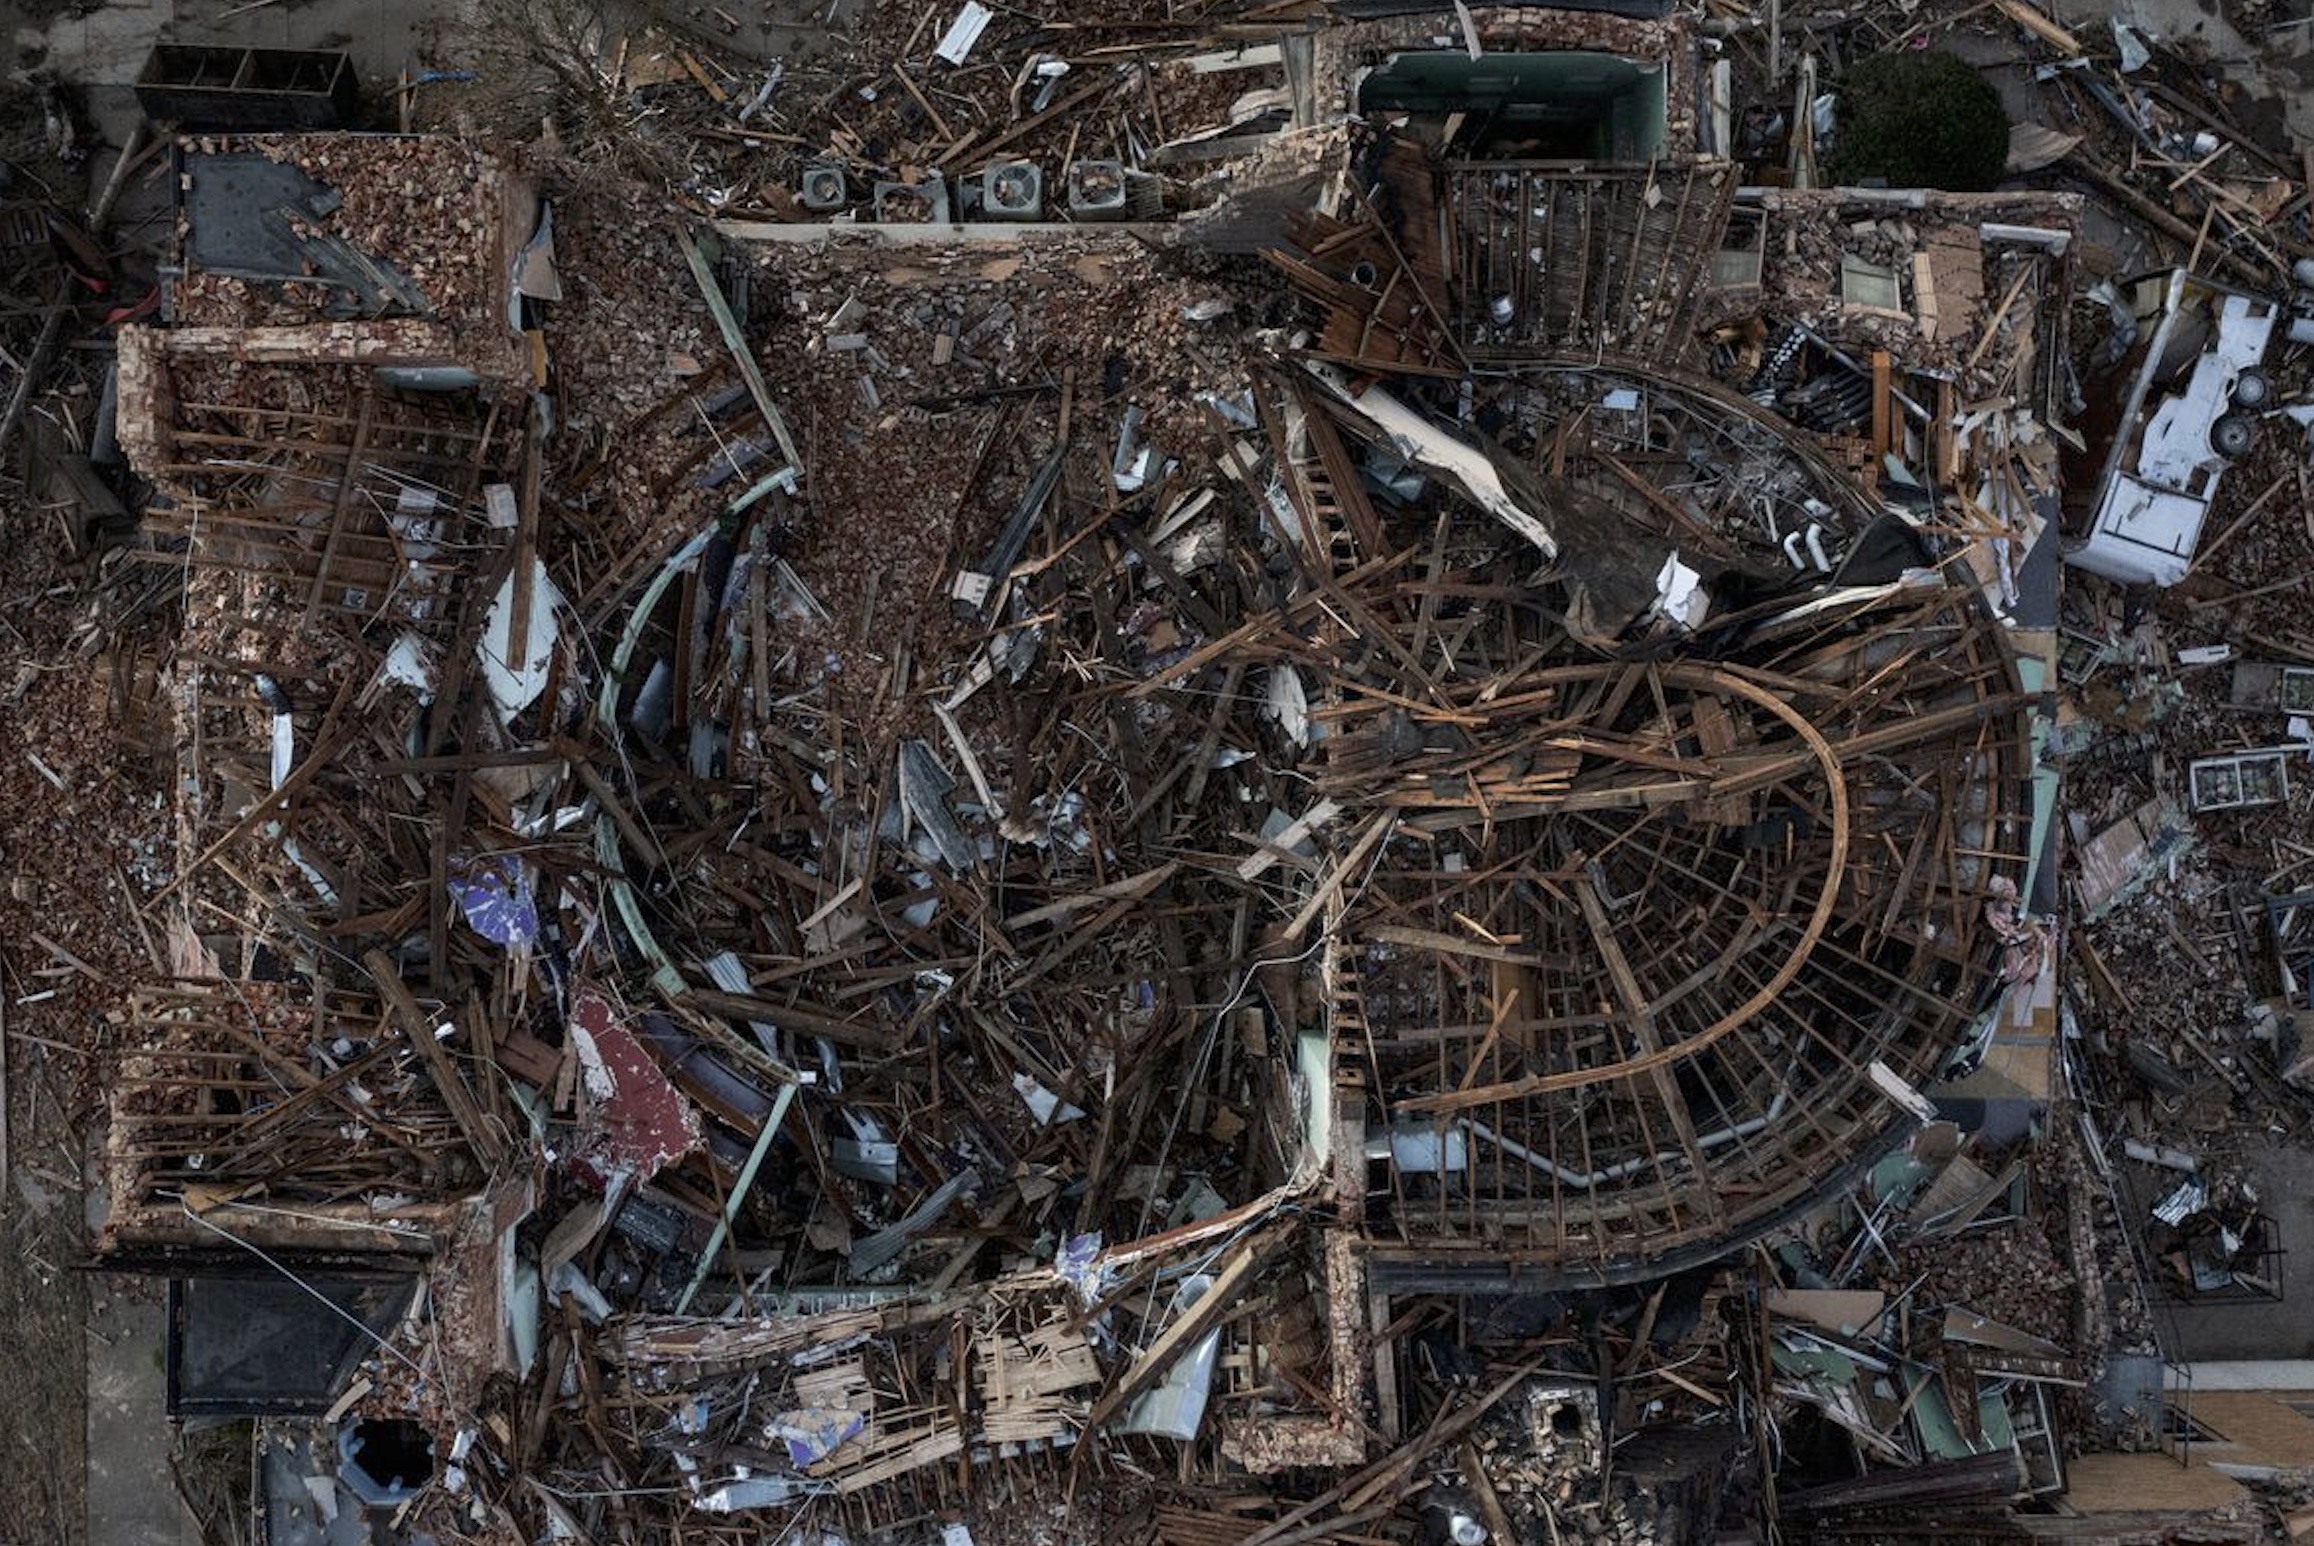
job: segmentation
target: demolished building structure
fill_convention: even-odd
[[[2116,1183],[2072,1091],[2056,922],[2073,901],[2123,906],[2172,807],[2135,810],[2094,865],[2060,853],[2061,561],[2123,581],[2072,529],[2081,196],[1747,185],[1699,19],[1666,6],[1483,8],[1376,18],[1349,4],[1276,42],[1137,39],[1184,87],[1228,79],[1220,128],[1131,164],[966,134],[912,176],[817,161],[787,210],[648,220],[554,165],[436,135],[193,135],[173,147],[181,251],[157,320],[119,333],[118,438],[150,490],[147,556],[185,571],[183,634],[168,674],[177,863],[158,897],[168,969],[123,994],[96,1260],[180,1284],[174,1377],[189,1409],[234,1410],[236,1282],[304,1284],[257,1313],[328,1340],[331,1377],[273,1412],[347,1427],[365,1500],[447,1541],[1152,1538],[1224,1546],[1383,1538],[1659,1540],[1878,1539],[1925,1506],[1959,1539],[2034,1535],[2116,1335],[2045,1238],[2086,1259]],[[2254,1199],[2201,1193],[2171,1209],[2186,1283],[2255,1275]],[[1081,93],[1055,73],[1018,110],[1037,124]],[[981,47],[967,5],[936,57]]]

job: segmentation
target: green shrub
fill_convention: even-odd
[[[1992,189],[2001,179],[2008,149],[2008,121],[1997,90],[1963,59],[1942,50],[1875,54],[1857,63],[1838,85],[1834,142],[1827,164],[1835,182],[1849,186],[1877,176],[1890,187],[1977,191]]]

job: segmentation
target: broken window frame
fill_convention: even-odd
[[[1749,209],[1739,206],[1730,211],[1726,233],[1711,259],[1710,281],[1714,290],[1723,295],[1747,295],[1759,292],[1763,288],[1770,217],[1765,209]],[[1746,272],[1749,277],[1730,277],[1731,259],[1737,268]]]
[[[2188,765],[2189,805],[2195,814],[2227,810],[2256,808],[2283,803],[2290,797],[2288,762],[2294,751],[2290,748],[2264,748],[2194,759]],[[2211,795],[2205,799],[2205,780],[2214,789],[2221,775],[2231,776],[2234,788],[2230,796]],[[2249,775],[2253,769],[2262,777],[2270,774],[2269,792],[2253,797],[2249,792]]]
[[[190,1275],[172,1275],[167,1279],[165,1299],[166,1333],[163,1356],[166,1409],[173,1418],[217,1418],[322,1416],[332,1411],[357,1370],[405,1318],[418,1294],[419,1279],[402,1271],[349,1269],[277,1274],[255,1267],[245,1273],[207,1268]],[[260,1396],[205,1395],[192,1386],[186,1362],[186,1340],[194,1311],[189,1292],[196,1282],[206,1294],[222,1294],[238,1283],[279,1285],[284,1277],[305,1294],[321,1298],[331,1288],[383,1290],[376,1313],[361,1318],[362,1334],[347,1334],[343,1350],[324,1378],[313,1382],[318,1395]],[[350,1313],[334,1299],[328,1299],[330,1326],[342,1326]],[[324,1312],[307,1299],[308,1306],[318,1318]]]
[[[1897,268],[1872,262],[1843,249],[1840,255],[1839,306],[1842,313],[1853,316],[1883,317],[1909,324],[1916,323],[1915,314],[1906,303],[1904,272]],[[1865,280],[1875,280],[1884,275],[1895,305],[1884,305],[1872,300],[1860,298],[1851,293],[1850,282],[1852,276]]]

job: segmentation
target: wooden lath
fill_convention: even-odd
[[[1446,254],[1453,250],[1450,212],[1438,200],[1438,174],[1424,151],[1411,140],[1394,140],[1379,158],[1376,184],[1353,189],[1354,208],[1337,215],[1308,210],[1297,216],[1288,234],[1302,256],[1271,248],[1263,254],[1300,291],[1324,308],[1325,316],[1313,354],[1354,370],[1459,377],[1469,365],[1456,341]]]
[[[1333,692],[1310,713],[1327,728],[1311,792],[1353,810],[1378,805],[1461,861],[1454,867],[1402,842],[1335,928],[1346,947],[1364,947],[1354,992],[1333,1004],[1339,1055],[1373,1066],[1383,1116],[1462,1137],[1469,1158],[1431,1178],[1393,1177],[1376,1238],[1590,1272],[1735,1232],[1799,1197],[1888,1120],[1873,1064],[1922,1080],[1971,1013],[1970,945],[1989,876],[2021,872],[2023,855],[1991,855],[1965,878],[1944,862],[1971,826],[1994,826],[2014,800],[2019,695],[2001,629],[1964,589],[1895,590],[1782,620],[1767,603],[1736,658],[1707,667],[1690,662],[1583,663],[1522,627],[1519,606],[1488,602],[1488,527],[1453,534],[1445,517],[1409,559],[1357,567],[1365,546],[1343,532],[1330,611],[1293,652]],[[1374,513],[1382,549],[1406,540]],[[1467,598],[1461,617],[1440,615],[1444,597]]]
[[[1729,219],[1737,178],[1726,165],[1593,167],[1545,163],[1455,163],[1444,170],[1444,196],[1456,232],[1456,336],[1473,359],[1524,358],[1539,350],[1608,353],[1652,363],[1676,364],[1691,352],[1693,317]]]
[[[171,1197],[192,1187],[233,1194],[258,1193],[274,1202],[329,1204],[352,1196],[400,1190],[427,1197],[445,1191],[464,1148],[459,1127],[410,1042],[392,1033],[376,998],[293,983],[182,980],[140,987],[131,994],[131,1050],[123,1054],[108,1084],[110,1180],[115,1201],[132,1208],[170,1205]]]
[[[503,423],[495,403],[482,415],[396,396],[365,384],[342,412],[258,408],[234,404],[179,403],[170,432],[170,460],[161,470],[175,497],[148,512],[148,527],[163,541],[149,557],[290,581],[299,599],[303,623],[310,627],[323,614],[441,631],[456,616],[453,593],[506,539],[484,520],[480,492],[512,462],[511,420]]]

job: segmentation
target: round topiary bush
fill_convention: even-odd
[[[1839,84],[1835,116],[1835,139],[1827,165],[1837,183],[1852,185],[1877,177],[1893,188],[1920,187],[1959,191],[1987,191],[2000,182],[2007,156],[2009,124],[1997,90],[1964,60],[1943,50],[1876,54],[1857,63]]]

